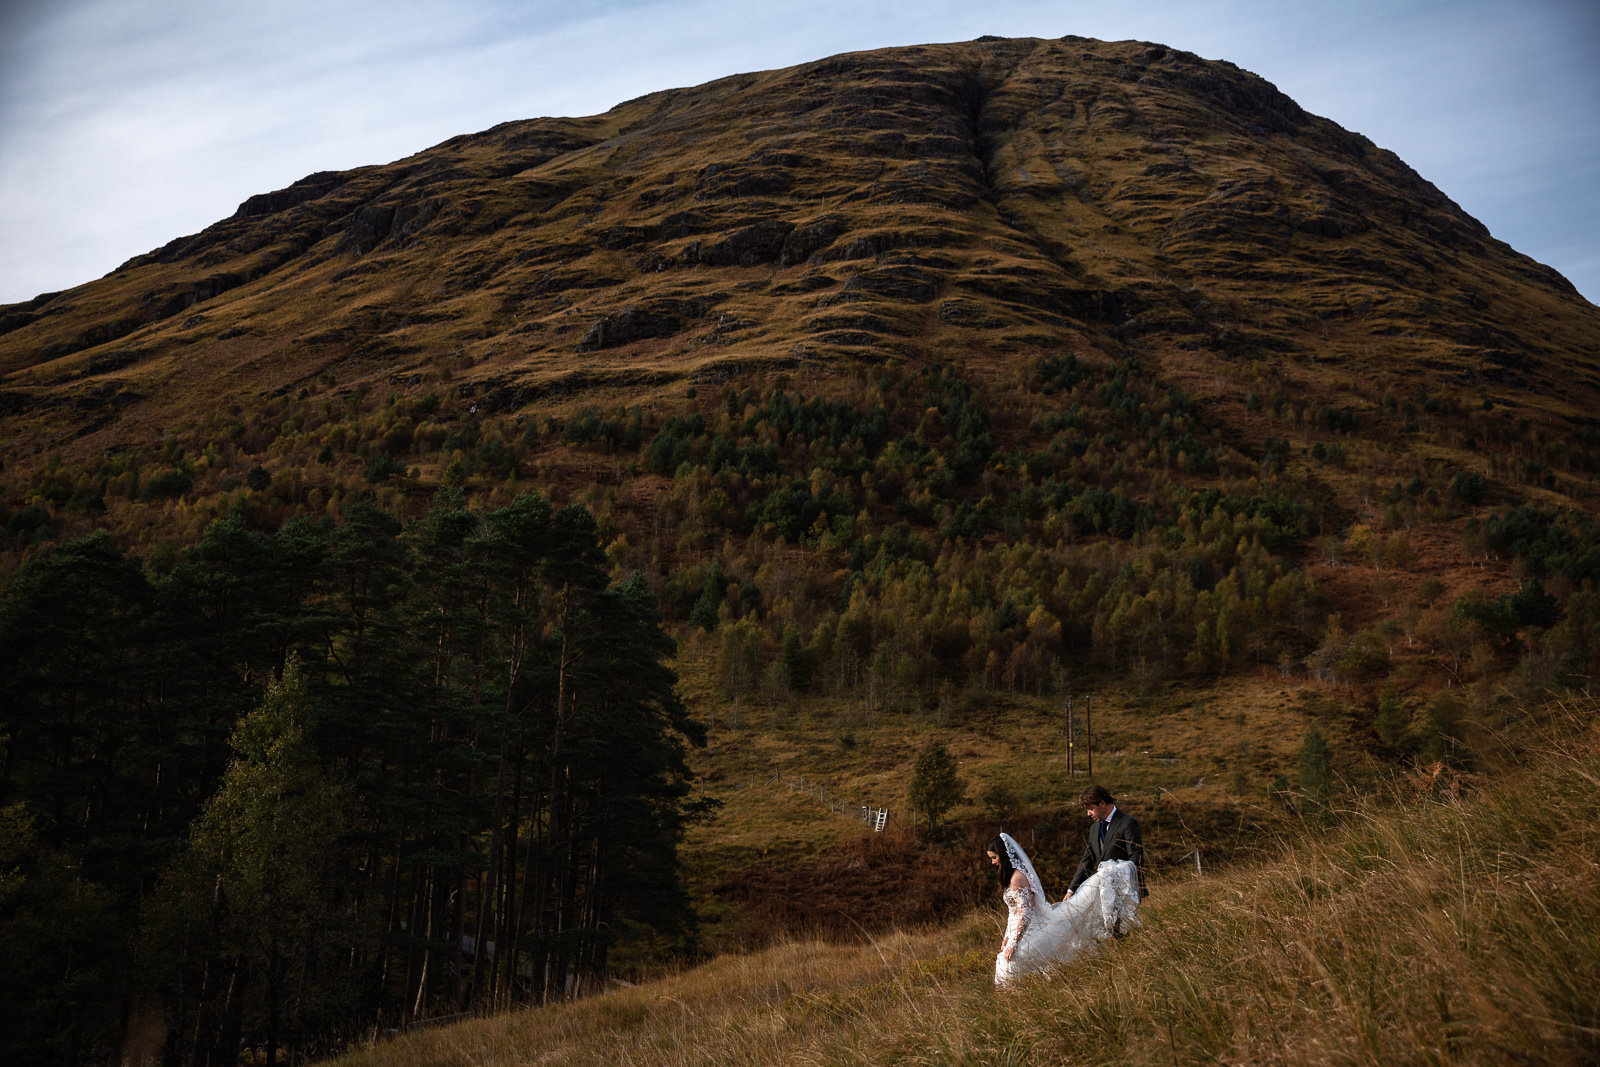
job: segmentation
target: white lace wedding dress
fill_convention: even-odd
[[[1023,975],[1042,972],[1095,950],[1100,941],[1138,925],[1139,890],[1137,866],[1129,860],[1107,860],[1066,901],[1048,902],[1025,851],[1007,834],[1001,834],[1012,866],[1027,877],[1028,888],[1007,888],[1002,895],[1008,909],[1006,935],[995,965],[995,985],[1002,986]],[[1006,958],[1006,949],[1012,949],[1011,959]]]

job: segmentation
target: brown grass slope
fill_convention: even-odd
[[[824,377],[841,363],[959,355],[978,368],[1032,351],[1134,345],[1158,357],[1196,396],[1239,400],[1234,363],[1323,395],[1375,396],[1386,383],[1440,382],[1572,418],[1595,408],[1600,314],[1555,273],[1508,248],[1392,154],[1300,108],[1253,74],[1156,45],[1071,39],[982,41],[859,53],[642,97],[596,117],[512,122],[388,165],[317,175],[245,202],[235,215],[75,289],[0,309],[0,439],[20,456],[55,445],[73,451],[156,440],[206,408],[298,391],[406,390],[450,366],[458,398],[487,412],[513,412],[589,398],[641,400],[666,388],[781,365]]]
[[[343,1065],[704,1064],[1242,1063],[1255,1064],[1590,1063],[1600,1052],[1600,945],[1596,778],[1600,770],[1592,729],[1585,738],[1546,744],[1523,766],[1487,788],[1419,779],[1390,797],[1343,812],[1342,826],[1325,834],[1261,842],[1269,857],[1216,874],[1171,878],[1145,902],[1142,929],[1089,957],[1000,995],[992,988],[992,963],[1004,917],[991,900],[943,928],[900,929],[855,946],[793,940],[581,1001],[379,1039],[336,1060]],[[1569,709],[1579,721],[1593,722],[1593,707]]]

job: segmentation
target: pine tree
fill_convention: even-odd
[[[39,840],[34,822],[20,803],[0,808],[0,946],[4,946],[5,965],[0,975],[0,1062],[11,1064],[79,1064],[104,1060],[104,1050],[117,1035],[122,980],[127,970],[125,923],[117,914],[110,893],[81,877],[77,862]]]
[[[1308,730],[1300,754],[1298,782],[1302,801],[1302,811],[1309,822],[1321,824],[1328,818],[1332,799],[1331,755],[1321,731],[1314,723]]]
[[[159,681],[150,644],[150,617],[154,594],[136,559],[126,555],[102,532],[64,543],[30,557],[0,598],[0,734],[6,738],[0,766],[0,797],[25,801],[41,843],[68,851],[89,879],[124,894],[136,891],[148,859],[139,843],[162,818],[150,795],[151,757],[158,758],[146,696]]]
[[[690,611],[690,622],[708,632],[716,629],[718,622],[718,615],[726,587],[726,580],[720,568],[714,568],[705,575],[697,600]]]
[[[926,744],[919,754],[915,764],[909,790],[909,799],[914,811],[923,816],[932,827],[937,827],[944,815],[952,808],[965,800],[965,782],[958,774],[956,762],[942,742],[935,740]]]
[[[1393,747],[1401,745],[1407,738],[1410,720],[1396,687],[1392,683],[1383,688],[1378,705],[1374,726],[1380,740],[1386,745]]]
[[[779,659],[784,681],[789,688],[795,691],[804,691],[810,687],[811,669],[810,661],[802,642],[798,625],[790,624],[785,629]]]

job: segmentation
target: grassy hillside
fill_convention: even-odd
[[[987,895],[986,873],[971,863],[997,828],[1007,828],[1027,844],[1042,870],[1063,881],[1082,854],[1084,821],[1075,797],[1092,780],[1104,781],[1146,825],[1149,867],[1158,881],[1193,869],[1197,849],[1204,869],[1222,869],[1259,858],[1262,842],[1287,833],[1293,823],[1274,789],[1297,781],[1300,747],[1313,724],[1328,736],[1339,774],[1352,789],[1386,773],[1371,750],[1370,725],[1316,687],[1245,679],[1142,697],[1113,687],[1088,694],[1095,747],[1083,741],[1085,693],[1077,695],[1076,778],[1066,775],[1063,706],[1051,698],[964,695],[947,707],[897,713],[867,710],[860,701],[816,700],[736,709],[706,694],[694,706],[714,710],[707,749],[692,758],[701,790],[722,800],[722,807],[692,828],[682,851],[692,877],[705,950],[749,949],[781,937],[813,935],[846,940],[912,923],[953,918]],[[906,798],[919,748],[931,740],[942,741],[956,759],[967,793],[932,840]],[[889,810],[887,830],[874,836],[856,816],[861,806]]]
[[[1587,726],[1493,779],[1419,773],[1396,781],[1383,796],[1339,811],[1338,826],[1323,833],[1283,833],[1255,843],[1269,857],[1205,876],[1172,872],[1150,896],[1137,934],[1004,996],[992,991],[992,960],[1004,917],[991,899],[947,926],[906,928],[851,945],[793,940],[581,1002],[400,1035],[334,1061],[349,1067],[445,1064],[769,1064],[1077,1062],[1425,1063],[1587,1062],[1600,1052],[1600,1009],[1592,992],[1600,981],[1600,883],[1593,827],[1600,823],[1600,742]],[[1593,706],[1570,706],[1568,723],[1593,721]]]

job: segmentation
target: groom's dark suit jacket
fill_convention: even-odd
[[[1118,807],[1110,819],[1104,841],[1100,841],[1100,821],[1090,823],[1088,844],[1078,867],[1069,885],[1069,892],[1074,891],[1093,874],[1101,861],[1124,859],[1133,861],[1139,870],[1140,898],[1148,895],[1143,869],[1143,852],[1141,831],[1136,819]]]

